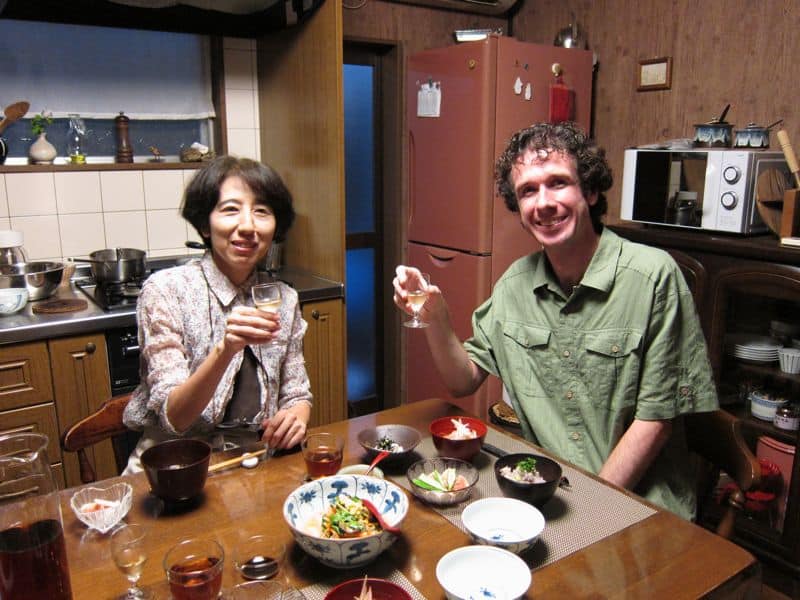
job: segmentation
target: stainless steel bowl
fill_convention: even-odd
[[[42,300],[54,294],[62,278],[64,267],[63,263],[57,262],[41,262],[32,262],[16,265],[0,265],[0,289],[27,287],[30,301]]]

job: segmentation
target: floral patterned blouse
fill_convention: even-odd
[[[253,305],[249,291],[256,278],[254,274],[240,287],[235,286],[216,266],[208,251],[201,260],[193,260],[185,265],[156,272],[146,280],[137,303],[137,320],[139,325],[140,363],[141,382],[134,392],[124,414],[124,422],[131,429],[159,428],[172,435],[179,435],[167,417],[166,406],[170,392],[193,374],[224,335],[226,319],[236,305]],[[250,346],[262,368],[258,369],[261,411],[255,417],[259,420],[273,415],[281,408],[287,408],[299,402],[311,402],[312,397],[303,354],[303,339],[307,326],[301,315],[297,292],[286,284],[281,284],[282,301],[279,311],[281,325],[276,344]],[[235,379],[242,363],[244,351],[240,351],[231,360],[211,400],[194,426],[182,435],[200,435],[211,432],[222,419],[233,392]]]

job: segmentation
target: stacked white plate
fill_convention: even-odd
[[[766,363],[778,361],[778,352],[783,346],[770,337],[765,336],[742,334],[727,336],[726,343],[730,354],[739,359],[745,360],[758,363]]]

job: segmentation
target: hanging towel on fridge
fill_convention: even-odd
[[[573,90],[566,86],[563,82],[563,77],[557,75],[555,83],[550,84],[549,115],[549,123],[559,123],[565,121],[574,121],[575,117],[575,95]]]

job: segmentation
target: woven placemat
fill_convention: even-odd
[[[383,564],[373,564],[364,568],[364,572],[359,578],[363,578],[365,574],[372,578],[378,578],[387,580],[397,585],[402,588],[407,592],[416,600],[426,600],[425,596],[419,592],[409,580],[398,570],[390,566]],[[300,590],[303,596],[308,600],[324,600],[325,595],[335,586],[351,578],[347,577],[343,578],[339,577],[334,581],[330,581],[312,584]]]
[[[564,477],[570,482],[570,488],[559,488],[552,499],[541,509],[546,521],[544,532],[535,546],[521,556],[532,569],[538,569],[592,544],[654,514],[655,510],[622,493],[591,478],[561,462]],[[483,498],[503,495],[497,483],[493,468],[496,458],[482,451],[472,462],[479,469],[479,479],[468,501],[454,506],[444,507],[430,506],[467,534],[460,517],[463,510],[470,502]],[[511,453],[520,452],[536,452],[535,448],[499,432],[490,429],[485,441]],[[421,457],[430,458],[438,455],[429,435],[422,440],[415,450]],[[394,475],[390,479],[407,490],[411,487],[405,476]]]

